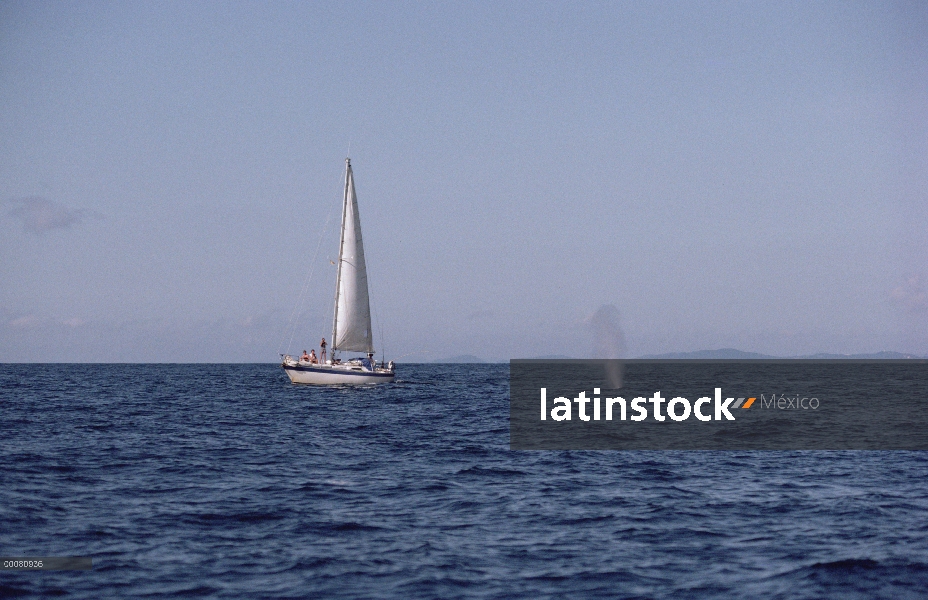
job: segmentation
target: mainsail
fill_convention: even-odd
[[[339,350],[373,353],[374,349],[371,330],[371,319],[367,277],[357,199],[355,191],[350,159],[346,159],[346,171],[345,190],[336,291],[332,351]]]

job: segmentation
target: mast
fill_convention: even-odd
[[[346,166],[345,185],[343,197],[343,209],[338,260],[333,320],[333,331],[331,341],[331,360],[334,362],[337,345],[338,309],[339,296],[342,270],[346,218],[349,199],[349,184],[351,168],[350,157],[346,159]]]

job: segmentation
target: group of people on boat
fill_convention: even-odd
[[[339,359],[333,358],[331,363],[327,363],[326,344],[325,338],[322,338],[320,345],[320,357],[316,356],[315,349],[311,349],[308,353],[305,349],[299,359],[299,363],[318,364],[328,364],[337,365],[342,363]],[[360,363],[372,371],[377,368],[377,363],[373,357],[373,353],[368,353],[366,361],[360,359]]]
[[[322,338],[320,345],[320,358],[316,357],[315,349],[313,349],[307,354],[305,348],[300,358],[300,362],[307,362],[311,364],[318,364],[320,363],[325,364],[327,359],[326,352],[326,343],[325,338]]]

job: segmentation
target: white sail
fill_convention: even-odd
[[[350,160],[346,160],[346,176],[342,223],[342,228],[337,279],[332,351],[338,350],[374,353],[371,324],[370,308],[367,277],[359,215]]]

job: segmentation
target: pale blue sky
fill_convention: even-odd
[[[371,280],[375,334],[384,333],[387,356],[413,362],[466,353],[494,360],[552,354],[587,356],[592,350],[589,318],[602,304],[618,307],[629,355],[726,347],[776,354],[894,350],[928,354],[928,9],[924,3],[639,3],[69,3],[5,2],[0,14],[0,361],[275,361],[306,274],[316,267],[291,351],[309,348],[330,332],[339,199],[345,154],[350,143]],[[311,260],[328,214],[333,217],[314,265]]]

